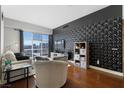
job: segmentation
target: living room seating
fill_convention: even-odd
[[[3,65],[5,60],[10,60],[12,62],[12,66],[14,64],[26,63],[30,63],[31,64],[32,63],[30,59],[28,58],[27,57],[22,60],[23,59],[17,60],[15,55],[12,51],[8,51],[4,54],[3,54],[1,58],[2,63]],[[24,57],[23,55],[22,57]],[[20,57],[21,59],[21,56]]]
[[[32,64],[32,60],[29,59],[25,60],[19,60],[19,62],[16,58],[16,57],[12,51],[8,51],[2,55],[1,60],[2,65],[2,69],[4,69],[5,65],[4,61],[7,60],[11,60],[12,64],[11,62],[12,65],[18,64],[22,64],[25,63]],[[10,77],[17,75],[19,75],[19,76],[14,78],[10,79],[11,82],[25,77],[21,76],[20,75],[24,73],[24,71],[23,70],[19,70],[17,71],[12,71],[14,72],[10,73]],[[6,80],[5,73],[2,73],[2,78],[4,82],[5,84],[6,82]],[[29,68],[30,75],[34,74],[32,72],[32,68]]]
[[[57,88],[61,87],[66,83],[67,75],[67,67],[68,63],[65,61],[61,61],[55,60],[57,61],[53,60],[55,61],[47,61],[41,62],[39,61],[34,63],[35,72],[36,76],[36,86],[42,88]]]

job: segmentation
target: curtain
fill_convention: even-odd
[[[20,52],[24,52],[24,45],[23,40],[24,42],[23,35],[23,30],[20,30]]]

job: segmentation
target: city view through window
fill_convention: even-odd
[[[48,45],[49,37],[48,39],[49,35],[44,34],[40,34],[29,32],[25,32],[23,33],[24,41],[24,51],[25,55],[29,56],[35,58],[33,57],[40,56],[48,56]]]

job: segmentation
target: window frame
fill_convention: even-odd
[[[35,49],[34,49],[33,45],[35,41],[37,41],[43,44],[44,42],[47,43],[48,43],[47,51],[47,55],[45,55],[46,56],[50,55],[49,54],[49,35],[47,34],[43,34],[31,32],[29,33],[32,33],[31,40],[31,49],[25,49],[24,47],[24,51],[27,50],[31,50],[32,51],[31,54],[32,56],[30,57],[34,58],[34,54],[33,56],[34,52],[34,50],[40,50],[41,51],[40,56],[43,56],[45,56],[43,55],[42,55],[43,53],[42,54],[43,49],[41,45],[41,48]],[[48,39],[43,40],[45,39],[38,40],[34,39],[33,36],[35,34],[40,34],[42,36],[43,35],[47,35],[48,37]],[[24,34],[26,32],[25,30]],[[24,38],[24,37],[23,36],[23,38]],[[42,38],[42,37],[41,36],[41,38]],[[24,39],[24,41],[25,41],[25,40]]]

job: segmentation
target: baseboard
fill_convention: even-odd
[[[123,73],[110,70],[98,67],[90,65],[89,68],[95,69],[98,70],[112,74],[120,76],[124,77],[122,76],[124,76]]]

